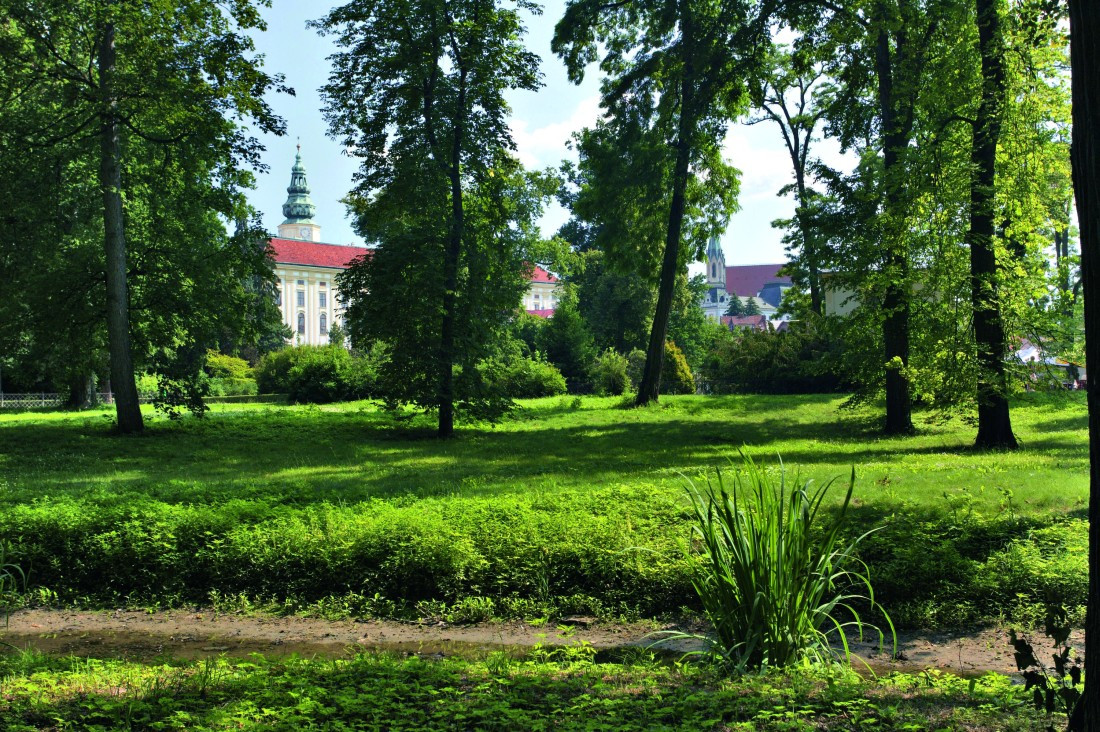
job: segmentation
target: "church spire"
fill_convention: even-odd
[[[316,208],[310,196],[310,189],[307,182],[305,167],[302,162],[300,142],[292,170],[290,185],[287,187],[288,197],[282,208],[285,220],[279,227],[279,235],[282,237],[315,241],[320,241],[320,226],[313,221],[313,217],[316,213]]]
[[[717,236],[713,236],[709,239],[706,254],[707,278],[707,282],[710,286],[724,290],[726,283],[726,266],[723,252]]]

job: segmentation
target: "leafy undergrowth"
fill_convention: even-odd
[[[218,659],[184,664],[147,665],[92,659],[59,659],[27,654],[0,659],[0,726],[11,731],[50,729],[226,729],[443,730],[466,729],[497,730],[819,730],[890,729],[1038,730],[1046,724],[1025,702],[1023,688],[996,674],[970,680],[931,672],[913,675],[895,673],[869,682],[850,672],[810,670],[729,679],[694,664],[665,665],[643,657],[624,664],[594,663],[572,648],[524,660],[497,653],[481,660],[403,658],[391,655],[363,655],[347,660],[292,660],[277,662],[254,656],[247,660]]]
[[[147,435],[125,438],[111,435],[106,413],[0,414],[0,538],[12,544],[13,558],[26,570],[31,602],[89,607],[210,605],[337,616],[445,617],[454,621],[581,614],[634,619],[696,611],[687,550],[691,513],[683,481],[723,462],[743,446],[766,463],[777,452],[805,478],[824,480],[858,471],[850,512],[853,533],[886,524],[860,547],[879,600],[900,626],[943,627],[994,619],[1035,620],[1046,602],[1080,608],[1086,591],[1083,508],[1087,485],[1087,447],[1083,406],[1076,401],[1033,400],[1017,405],[1013,418],[1025,448],[1016,454],[976,454],[965,447],[974,435],[966,424],[926,425],[916,438],[881,439],[867,415],[840,413],[836,397],[674,397],[651,409],[623,410],[615,399],[537,399],[496,429],[467,424],[453,441],[429,440],[417,421],[399,424],[364,402],[322,409],[268,405],[218,408],[204,420],[153,421]]]

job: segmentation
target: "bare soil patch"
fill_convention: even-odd
[[[571,618],[566,631],[553,624],[539,626],[521,622],[495,622],[466,625],[369,620],[328,621],[310,618],[219,614],[209,610],[164,612],[47,610],[39,609],[15,612],[6,629],[0,629],[0,641],[18,649],[31,649],[53,654],[150,660],[158,658],[193,659],[219,655],[244,656],[257,652],[269,657],[301,656],[342,657],[366,650],[387,651],[433,657],[453,656],[476,657],[498,650],[521,655],[537,644],[564,645],[585,641],[601,651],[652,646],[656,628],[651,624],[608,624],[585,618]],[[1009,674],[1016,671],[1006,627],[957,632],[899,633],[897,658],[890,658],[891,647],[879,648],[877,637],[851,641],[854,654],[868,662],[875,672],[938,669],[968,676],[993,671]],[[674,654],[700,647],[692,642],[658,642],[656,649]],[[1083,633],[1077,630],[1070,640],[1083,655]],[[1046,657],[1045,637],[1035,637],[1039,658]]]

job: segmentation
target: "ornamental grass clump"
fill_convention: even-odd
[[[739,671],[836,661],[851,662],[848,634],[862,636],[866,628],[878,633],[880,646],[884,639],[881,629],[862,620],[856,606],[881,611],[896,645],[892,622],[875,600],[866,565],[856,555],[857,546],[871,531],[846,544],[841,534],[854,486],[854,469],[842,502],[834,511],[822,506],[834,481],[814,489],[811,482],[789,484],[781,464],[778,485],[747,456],[735,473],[730,490],[721,471],[701,490],[691,483],[688,490],[694,512],[693,549],[700,555],[691,579],[714,631],[705,637],[711,652]]]

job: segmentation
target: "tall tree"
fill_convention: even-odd
[[[608,78],[604,81],[601,102],[611,119],[601,127],[618,159],[633,164],[642,152],[656,171],[634,171],[632,190],[666,183],[665,197],[643,196],[662,210],[666,221],[662,245],[654,248],[659,260],[658,293],[649,339],[645,369],[636,400],[640,406],[658,399],[668,325],[677,281],[689,259],[699,258],[703,236],[683,250],[684,217],[689,205],[690,182],[732,178],[721,159],[720,146],[728,123],[743,110],[745,72],[758,60],[770,15],[752,1],[674,0],[610,3],[599,0],[571,0],[555,30],[552,49],[565,60],[570,79],[578,84],[602,47],[604,54],[598,65]],[[707,235],[724,225],[734,205],[734,199],[720,195]]]
[[[1073,109],[1072,168],[1080,232],[1082,272],[1085,301],[1086,364],[1089,374],[1087,393],[1089,420],[1090,486],[1089,517],[1089,590],[1086,616],[1085,659],[1100,659],[1100,381],[1093,374],[1100,374],[1100,5],[1093,0],[1069,0]],[[1084,693],[1072,721],[1076,729],[1100,730],[1100,674],[1086,674]]]
[[[997,152],[1002,123],[1002,111],[1006,101],[1007,83],[1004,58],[1005,42],[998,0],[975,0],[982,84],[980,102],[972,127],[970,206],[970,223],[967,238],[970,248],[970,271],[974,332],[977,349],[978,373],[977,394],[978,428],[976,446],[986,448],[1015,449],[1018,445],[1012,430],[1005,363],[1007,344],[1000,303],[998,263],[994,246]]]
[[[491,0],[353,0],[313,24],[322,34],[333,33],[340,51],[332,57],[334,69],[323,92],[330,129],[362,160],[354,195],[360,230],[385,248],[419,246],[421,266],[407,274],[421,277],[415,298],[434,291],[439,299],[422,313],[438,326],[416,326],[424,338],[435,341],[418,357],[431,365],[432,374],[404,396],[438,410],[438,434],[444,438],[453,435],[456,397],[455,368],[465,361],[464,375],[469,378],[470,360],[484,340],[481,325],[492,330],[505,315],[482,311],[476,299],[479,284],[473,277],[478,264],[492,261],[478,255],[494,252],[502,240],[500,209],[484,220],[493,235],[469,225],[468,191],[493,189],[494,174],[515,175],[508,153],[514,147],[507,121],[507,91],[539,87],[538,57],[524,48],[520,10],[539,13],[538,6],[525,0],[513,4]],[[461,315],[470,306],[490,320],[483,323]],[[379,263],[391,255],[379,252]],[[354,340],[357,325],[349,322]]]
[[[826,113],[826,107],[816,97],[821,94],[824,84],[820,65],[778,47],[760,79],[753,83],[751,90],[753,104],[763,115],[750,120],[749,125],[769,120],[779,127],[792,167],[794,183],[783,190],[793,190],[797,207],[793,222],[796,233],[792,265],[797,273],[796,284],[808,286],[811,310],[818,315],[824,315],[821,279],[822,245],[812,219],[812,199],[815,194],[807,184],[811,164],[810,149],[816,128]]]
[[[844,147],[864,146],[878,154],[875,186],[879,196],[873,224],[879,240],[875,280],[881,284],[877,296],[881,320],[886,408],[884,433],[905,434],[912,431],[912,399],[909,376],[912,281],[908,218],[912,197],[909,160],[913,155],[920,108],[928,83],[926,64],[950,0],[877,0],[836,5],[831,3],[792,3],[794,24],[832,51],[824,70],[837,81],[838,103],[830,106],[829,123]]]
[[[246,31],[265,26],[256,6],[270,2],[243,0],[225,6],[200,0],[171,3],[130,4],[111,0],[0,0],[0,15],[23,40],[15,63],[23,67],[34,88],[50,90],[37,101],[56,110],[53,126],[34,127],[16,110],[12,126],[0,125],[12,135],[7,142],[37,150],[67,147],[71,161],[93,162],[98,174],[100,205],[97,228],[100,232],[111,380],[120,432],[138,432],[143,426],[134,379],[135,297],[134,245],[159,249],[164,262],[186,249],[181,234],[202,238],[210,235],[223,271],[244,278],[230,260],[240,249],[229,242],[217,215],[234,220],[248,211],[240,188],[252,184],[251,168],[259,167],[259,145],[234,120],[251,120],[260,130],[282,132],[282,121],[274,116],[262,96],[281,82],[262,71]],[[180,332],[148,327],[145,337],[165,344],[180,343]],[[263,268],[263,254],[237,259],[242,268]],[[158,200],[169,188],[181,196]],[[200,307],[218,307],[207,301]]]

